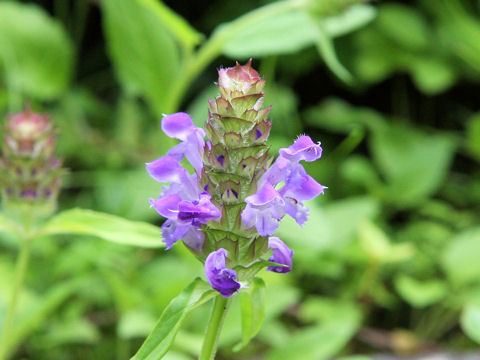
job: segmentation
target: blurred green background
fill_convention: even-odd
[[[161,114],[187,110],[199,126],[207,117],[207,99],[215,97],[216,69],[253,58],[253,64],[268,81],[265,104],[273,104],[271,145],[274,153],[304,132],[323,144],[323,159],[307,167],[310,174],[330,188],[320,200],[310,202],[310,221],[301,229],[286,218],[277,234],[295,251],[293,272],[285,276],[266,273],[267,319],[259,335],[240,353],[231,350],[241,339],[239,310],[231,311],[221,340],[219,359],[315,360],[333,358],[365,360],[375,353],[417,354],[428,351],[474,351],[480,340],[480,2],[452,0],[386,1],[324,0],[275,2],[246,0],[183,0],[159,2],[155,0],[42,0],[34,1],[0,1],[0,115],[21,111],[27,101],[35,111],[50,112],[59,130],[59,153],[70,170],[60,200],[61,210],[79,206],[161,225],[161,218],[148,205],[147,199],[158,194],[161,187],[144,172],[144,163],[163,155],[174,142],[160,133]],[[202,266],[180,245],[169,251],[116,245],[87,237],[66,237],[36,241],[19,311],[19,324],[14,335],[19,345],[14,359],[129,359],[147,336],[164,307],[195,276],[202,275]],[[193,359],[199,350],[209,309],[204,306],[189,316],[166,360]],[[0,237],[0,321],[3,316],[18,246],[14,238]]]

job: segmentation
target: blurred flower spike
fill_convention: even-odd
[[[30,206],[35,206],[35,213],[39,216],[49,216],[55,211],[57,204],[57,198],[61,183],[61,176],[64,171],[61,167],[61,161],[57,158],[55,153],[56,139],[53,124],[47,115],[35,113],[27,107],[23,112],[7,116],[4,131],[2,158],[0,164],[0,175],[3,198],[3,206],[6,211],[17,214]]]
[[[163,116],[162,129],[167,136],[181,141],[164,156],[146,165],[146,169],[152,178],[162,183],[169,183],[157,199],[150,199],[150,203],[158,213],[167,219],[162,227],[163,236],[168,250],[180,239],[205,266],[205,274],[211,286],[226,298],[241,289],[240,283],[248,283],[263,266],[269,271],[284,273],[291,271],[293,251],[277,237],[272,236],[285,215],[292,216],[300,226],[307,222],[308,210],[303,201],[310,200],[323,193],[326,188],[308,175],[301,162],[311,162],[321,158],[322,148],[307,135],[300,135],[290,147],[280,149],[278,158],[272,163],[267,142],[272,123],[267,117],[271,107],[263,108],[265,80],[251,67],[251,59],[247,64],[219,70],[218,84],[220,95],[214,100],[210,100],[209,114],[204,129],[196,127],[187,113],[179,113]],[[196,171],[192,175],[180,163],[185,157]]]

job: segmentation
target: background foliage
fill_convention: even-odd
[[[74,0],[40,0],[36,1],[0,1],[0,114],[19,111],[28,100],[34,109],[51,113],[59,129],[60,152],[70,170],[61,199],[61,209],[82,207],[159,225],[162,219],[148,206],[147,199],[161,190],[146,174],[142,164],[164,154],[173,143],[160,132],[159,122],[163,113],[187,110],[200,125],[207,116],[206,100],[215,96],[216,68],[254,57],[254,64],[268,81],[266,103],[273,105],[272,151],[289,144],[296,135],[304,132],[323,142],[324,156],[307,170],[329,190],[321,200],[310,203],[311,220],[300,230],[286,219],[278,234],[295,250],[294,271],[286,276],[265,274],[266,321],[257,338],[243,348],[239,314],[240,302],[234,304],[222,336],[221,359],[326,359],[333,356],[359,360],[377,352],[414,353],[431,350],[463,351],[476,348],[480,342],[480,113],[478,95],[480,76],[480,5],[478,1],[436,0],[364,2],[348,0],[270,2],[247,0],[239,1]],[[63,222],[50,224],[41,240],[36,242],[13,338],[18,346],[15,359],[129,359],[149,333],[163,309],[203,268],[181,245],[165,253],[150,237],[155,229],[144,224],[140,230],[109,216],[100,219],[87,212],[70,210]],[[189,313],[166,360],[190,359],[199,351],[208,309]],[[4,235],[0,240],[0,320],[3,315],[18,245],[16,239]],[[67,228],[80,218],[85,228]],[[71,233],[79,234],[55,238],[50,234]]]

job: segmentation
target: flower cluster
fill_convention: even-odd
[[[167,136],[181,141],[164,156],[145,165],[151,177],[160,183],[168,183],[157,199],[150,199],[150,204],[161,215],[167,219],[161,227],[167,250],[180,239],[204,264],[206,277],[211,286],[227,298],[240,289],[242,283],[250,281],[257,271],[264,267],[269,271],[284,273],[291,271],[293,251],[274,234],[283,216],[290,215],[301,226],[307,221],[308,211],[302,201],[310,200],[322,193],[325,188],[309,176],[300,162],[317,160],[322,154],[322,148],[305,135],[299,136],[291,146],[281,149],[278,157],[273,164],[266,144],[272,123],[267,117],[271,107],[262,109],[265,82],[251,66],[251,60],[245,65],[219,70],[219,97],[210,102],[209,116],[203,129],[195,126],[188,114],[179,113],[163,116],[162,129]],[[192,175],[179,163],[185,158],[195,170]],[[272,253],[268,260],[263,259],[268,253]]]
[[[61,176],[64,171],[61,167],[61,162],[55,155],[55,136],[53,126],[47,115],[36,113],[27,108],[24,112],[7,116],[4,134],[2,157],[0,161],[0,175],[4,207],[7,211],[16,213],[24,205],[36,205],[36,214],[49,215],[56,208],[56,199],[60,188]],[[44,211],[39,210],[41,206]]]

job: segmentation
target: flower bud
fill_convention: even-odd
[[[55,209],[57,196],[60,188],[62,169],[60,160],[55,157],[55,146],[56,140],[52,123],[47,115],[35,113],[28,108],[21,113],[7,116],[4,131],[4,136],[2,156],[0,162],[0,180],[3,196],[3,206],[6,211],[16,213],[20,211],[33,211],[24,206],[35,206],[35,213],[42,217],[50,215]]]

